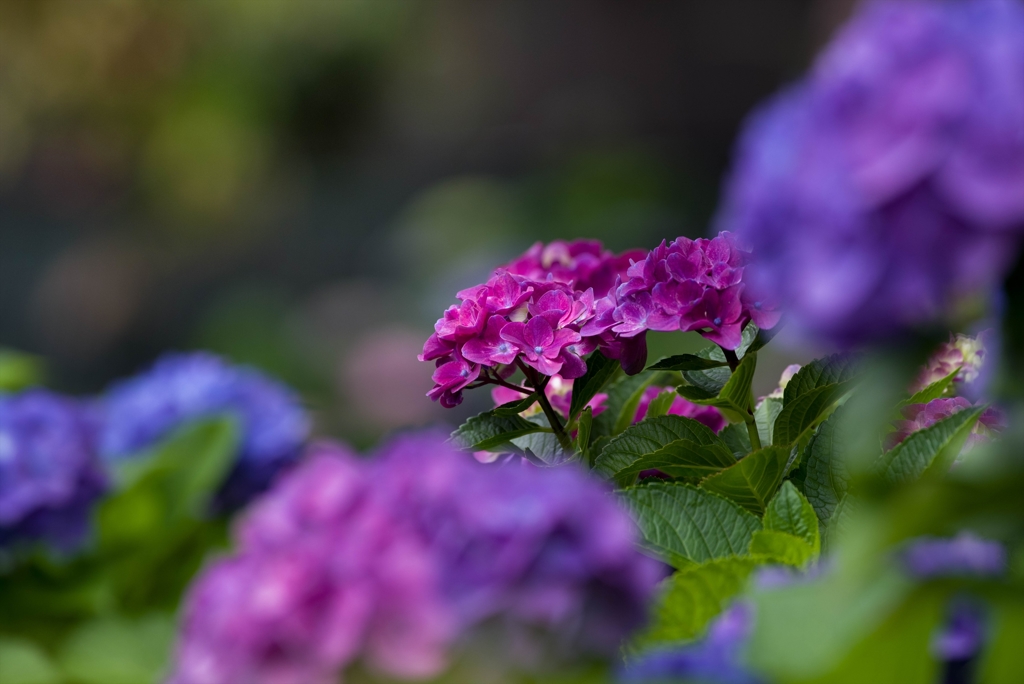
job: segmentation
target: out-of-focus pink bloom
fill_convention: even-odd
[[[695,404],[680,396],[676,396],[671,406],[667,412],[668,415],[677,415],[693,419],[705,425],[717,433],[727,425],[727,421],[717,408]],[[647,388],[641,397],[633,423],[641,422],[646,415],[650,402],[666,388],[652,386]]]
[[[915,393],[944,378],[958,368],[960,369],[953,382],[969,384],[978,378],[986,358],[986,346],[984,342],[985,332],[975,337],[960,334],[950,335],[950,340],[942,345],[929,359],[926,366],[910,388],[910,393]]]
[[[358,663],[395,679],[429,679],[445,669],[456,646],[482,622],[503,624],[511,638],[508,665],[521,665],[515,645],[534,638],[543,649],[555,634],[566,658],[612,658],[622,638],[640,624],[661,572],[655,562],[636,552],[634,523],[602,486],[574,467],[543,471],[530,466],[482,467],[448,445],[443,435],[428,433],[397,439],[372,460],[358,459],[339,447],[321,445],[252,508],[236,530],[237,552],[210,565],[197,579],[186,598],[171,684],[246,682],[250,684],[315,684],[341,681],[347,668]]]
[[[935,399],[925,404],[911,404],[902,409],[903,420],[895,421],[896,430],[886,437],[886,448],[891,448],[902,442],[913,433],[929,427],[942,420],[973,406],[968,400],[962,397]],[[976,444],[990,439],[992,433],[1005,429],[1004,416],[996,409],[990,407],[984,411],[968,438],[968,446]]]

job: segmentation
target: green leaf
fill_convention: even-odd
[[[0,641],[0,682],[7,684],[62,684],[63,679],[59,671],[43,650],[29,640],[2,637]]]
[[[464,448],[475,451],[485,451],[496,450],[500,447],[506,447],[514,438],[542,431],[544,428],[517,415],[496,415],[492,410],[478,415],[468,420],[452,434],[452,439]]]
[[[767,529],[756,532],[752,537],[749,549],[750,554],[769,559],[773,562],[780,563],[796,567],[802,567],[815,556],[814,551],[808,543],[801,538],[785,532]]]
[[[857,375],[859,369],[858,358],[847,355],[835,354],[828,357],[817,359],[802,367],[793,377],[787,385],[784,391],[783,401],[786,406],[800,396],[814,390],[828,385],[844,383],[853,380]]]
[[[143,543],[179,520],[205,518],[214,495],[233,466],[238,450],[239,431],[235,420],[226,417],[198,422],[186,426],[174,434],[151,454],[130,459],[120,464],[115,476],[121,490],[104,500],[97,509],[97,521],[101,543],[105,546]]]
[[[28,387],[41,384],[45,374],[45,366],[43,361],[38,357],[8,349],[0,349],[0,391],[19,391]]]
[[[667,414],[678,395],[674,389],[666,389],[652,399],[647,408],[644,419],[651,419],[662,416]]]
[[[503,404],[490,411],[493,415],[502,417],[509,416],[516,416],[525,411],[535,404],[537,400],[537,393],[534,392],[521,399]]]
[[[929,385],[916,393],[906,400],[900,403],[900,407],[913,404],[927,403],[935,399],[940,398],[945,395],[947,391],[952,385],[962,367],[958,367],[948,375],[941,379]]]
[[[632,425],[636,415],[639,404],[648,387],[652,386],[658,378],[658,374],[651,374],[644,381],[631,385],[634,389],[622,404],[618,415],[614,424],[613,434],[617,435],[620,434]]]
[[[62,649],[59,660],[63,672],[74,682],[84,684],[141,684],[160,681],[164,675],[175,632],[173,620],[169,616],[152,615],[139,620],[129,620],[117,618],[102,618],[85,624],[74,631]]]
[[[729,424],[717,434],[733,453],[737,460],[742,458],[752,451],[749,435],[745,425],[739,424]]]
[[[592,429],[593,415],[592,408],[588,406],[584,410],[580,416],[578,421],[577,432],[575,443],[576,449],[584,460],[584,462],[588,462],[587,452],[590,440]]]
[[[804,466],[803,491],[814,510],[822,527],[827,527],[840,501],[849,489],[850,478],[844,462],[842,420],[843,413],[841,408],[835,412],[822,423],[811,438],[804,452]]]
[[[551,466],[556,466],[564,464],[574,456],[575,452],[567,452],[561,445],[558,440],[551,431],[528,434],[514,439],[511,441],[512,449],[505,447],[503,451],[513,451],[517,450],[538,465]],[[537,420],[545,420],[540,415]]]
[[[569,421],[574,420],[587,404],[608,382],[615,374],[619,367],[618,361],[606,358],[600,351],[595,351],[588,358],[586,362],[587,368],[585,375],[573,381]]]
[[[699,422],[682,416],[666,415],[631,426],[609,442],[595,463],[595,470],[608,477],[626,468],[642,457],[654,453],[672,442],[685,439],[703,445],[720,443],[714,432]]]
[[[766,397],[754,411],[754,417],[760,439],[763,444],[771,444],[774,431],[774,425],[778,416],[781,412],[783,407],[782,400],[774,397]]]
[[[971,409],[965,409],[926,428],[913,433],[881,457],[878,469],[883,478],[890,484],[904,484],[917,479],[930,470],[945,472],[959,454],[972,429],[986,407],[982,406]]]
[[[723,443],[704,445],[686,439],[671,442],[652,454],[643,456],[615,474],[616,481],[630,481],[644,470],[657,469],[672,477],[685,478],[703,478],[736,464],[736,458]]]
[[[904,599],[912,588],[911,582],[894,569],[868,577],[852,576],[841,567],[817,579],[781,587],[754,589],[749,596],[755,607],[756,620],[748,651],[751,664],[772,681],[788,682],[833,681],[827,678],[817,679],[837,665],[853,645],[880,624]],[[858,682],[896,682],[901,680],[869,677]],[[927,647],[921,653],[928,655]]]
[[[753,452],[730,467],[708,478],[701,483],[701,487],[721,494],[735,501],[745,508],[759,514],[763,511],[779,486],[784,475],[790,452],[790,448],[773,446]]]
[[[833,383],[814,388],[789,400],[784,399],[784,405],[774,424],[773,444],[786,445],[796,442],[825,417],[834,406],[853,386],[852,381]]]
[[[698,387],[682,386],[676,389],[681,395],[694,403],[717,407],[733,422],[742,422],[749,418],[747,411],[750,403],[751,387],[756,367],[757,354],[752,354],[743,358],[736,370],[722,388],[718,396],[712,396],[705,390]]]
[[[991,631],[990,643],[983,653],[980,664],[978,680],[979,684],[1004,684],[1017,682],[1024,671],[1024,649],[1020,648],[1024,641],[1024,603],[1019,596],[1006,595],[995,603]]]
[[[693,371],[706,370],[714,368],[724,367],[728,365],[723,356],[722,360],[707,358],[693,354],[683,354],[662,359],[650,366],[647,370],[654,371]]]
[[[778,323],[770,330],[761,330],[756,325],[751,322],[744,331],[744,333],[752,332],[753,338],[750,344],[746,347],[745,352],[749,354],[755,353],[767,345],[782,328],[782,322]]]
[[[663,482],[630,487],[621,492],[622,497],[644,535],[646,545],[676,567],[685,567],[692,563],[701,564],[713,559],[745,555],[753,533],[761,528],[761,522],[754,516],[733,502],[712,493],[681,483]]]
[[[693,386],[699,387],[712,395],[718,395],[731,376],[722,349],[716,345],[712,345],[697,352],[698,357],[704,359],[722,363],[724,367],[718,367],[705,370],[687,371],[682,372],[685,380]],[[752,346],[758,334],[758,328],[753,324],[749,322],[743,331],[741,344],[736,351],[737,357],[741,359],[748,353],[753,353]]]
[[[694,639],[700,635],[712,619],[722,612],[728,601],[743,590],[752,571],[757,564],[757,560],[745,558],[724,558],[680,570],[663,582],[660,595],[655,604],[650,626],[635,641],[636,646],[642,648],[672,644]]]
[[[783,483],[779,490],[768,506],[763,519],[764,529],[787,533],[804,541],[816,556],[820,549],[820,537],[818,519],[812,506],[790,481]]]

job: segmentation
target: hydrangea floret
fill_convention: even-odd
[[[399,680],[435,677],[461,655],[485,625],[502,636],[500,649],[510,666],[530,668],[540,652],[552,657],[610,657],[630,630],[640,625],[661,572],[657,564],[636,551],[633,522],[603,487],[573,467],[547,471],[523,463],[499,468],[480,466],[445,442],[442,435],[427,433],[406,436],[388,445],[373,460],[360,459],[338,446],[320,445],[250,511],[237,531],[237,553],[208,567],[187,597],[172,683],[177,684],[236,681],[297,684],[340,680],[356,663]]]
[[[743,328],[751,320],[762,329],[770,329],[778,323],[780,314],[773,302],[749,290],[742,276],[751,254],[742,248],[732,234],[724,232],[713,238],[692,240],[683,236],[670,243],[663,242],[642,260],[631,265],[624,280],[598,304],[597,316],[584,328],[584,334],[600,334],[609,331],[628,339],[648,331],[696,331],[729,352],[741,345]]]
[[[70,552],[81,546],[89,536],[91,509],[109,486],[96,452],[95,430],[83,407],[77,401],[43,390],[35,389],[12,395],[0,395],[0,551],[15,545],[41,543],[59,552]]]

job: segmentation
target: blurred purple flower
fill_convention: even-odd
[[[741,138],[719,225],[751,242],[757,260],[748,269],[749,282],[779,300],[803,330],[844,344],[880,337],[932,322],[957,298],[996,286],[1016,256],[1024,221],[1024,67],[1024,9],[1017,1],[972,0],[964,2],[877,2],[867,4],[823,54],[809,76],[752,116]]]
[[[695,404],[680,396],[676,396],[667,412],[668,415],[678,415],[693,419],[705,425],[717,433],[727,425],[727,421],[718,409],[714,407]],[[650,402],[666,389],[662,387],[648,387],[641,396],[634,419],[634,423],[642,421],[646,415]]]
[[[96,454],[94,429],[87,420],[82,407],[72,400],[43,390],[31,390],[18,394],[0,396],[0,548],[21,543],[43,542],[59,552],[69,552],[82,544],[88,537],[92,506],[107,488],[107,482]]]
[[[231,365],[213,354],[195,352],[164,356],[142,374],[113,385],[100,402],[101,422],[100,455],[109,462],[132,457],[154,446],[182,426],[192,421],[226,415],[239,421],[241,443],[237,461],[219,495],[219,503],[228,508],[235,508],[266,488],[277,472],[297,458],[309,431],[309,422],[296,395],[285,386],[252,368]]]
[[[952,538],[923,537],[911,541],[901,553],[900,557],[904,567],[913,576],[922,579],[957,576],[993,577],[1002,575],[1007,570],[1007,556],[1005,548],[1000,542],[983,539],[969,532],[963,532]]]
[[[891,449],[915,432],[930,427],[940,421],[974,405],[963,397],[937,398],[925,404],[909,404],[900,411],[906,420],[894,421],[895,431],[886,436],[885,444],[887,449]],[[992,432],[1000,431],[1005,428],[1002,412],[990,407],[983,412],[968,438],[967,447],[990,439]]]
[[[932,643],[932,650],[938,658],[944,661],[965,661],[975,656],[980,652],[985,640],[987,627],[983,607],[965,596],[956,596],[950,602],[945,623],[935,636]]]
[[[677,681],[697,681],[709,684],[756,684],[762,680],[747,669],[742,662],[742,654],[752,629],[753,615],[749,606],[737,602],[712,622],[705,637],[700,641],[675,649],[652,652],[628,664],[617,680],[623,684],[659,684]]]
[[[358,460],[339,447],[321,446],[254,506],[237,530],[238,552],[202,572],[187,597],[172,683],[177,684],[235,681],[299,684],[337,681],[345,669],[356,661],[396,678],[424,678],[440,673],[477,626],[499,624],[509,633],[578,656],[612,657],[621,639],[642,622],[660,573],[657,563],[636,552],[634,524],[603,487],[575,469],[540,470],[528,465],[482,466],[453,449],[440,434],[409,435],[384,447],[374,460]],[[508,666],[521,665],[514,638],[507,643]]]

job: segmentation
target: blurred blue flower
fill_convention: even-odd
[[[20,543],[43,542],[59,552],[69,552],[80,546],[88,538],[91,507],[106,489],[106,480],[95,452],[95,435],[82,407],[73,400],[42,390],[31,390],[18,394],[0,396],[0,549]]]
[[[148,370],[137,376],[113,385],[101,401],[100,455],[110,462],[137,456],[189,422],[226,415],[238,419],[241,438],[237,463],[220,491],[219,504],[229,509],[239,506],[267,487],[280,469],[296,460],[309,431],[309,422],[297,395],[288,388],[252,368],[232,365],[215,355],[203,352],[171,354],[160,359]]]
[[[1018,1],[972,0],[964,2],[879,2],[866,4],[819,59],[809,76],[753,114],[741,138],[718,229],[735,231],[752,245],[755,258],[746,275],[753,285],[775,297],[801,330],[841,343],[875,339],[934,322],[955,301],[996,287],[1015,259],[1024,227],[1024,22],[1024,9]]]
[[[656,684],[682,682],[700,682],[704,684],[759,684],[762,680],[749,671],[742,663],[742,653],[751,632],[753,616],[750,607],[742,603],[736,603],[722,614],[711,624],[705,637],[700,641],[675,649],[652,652],[630,663],[619,676],[620,684]]]

